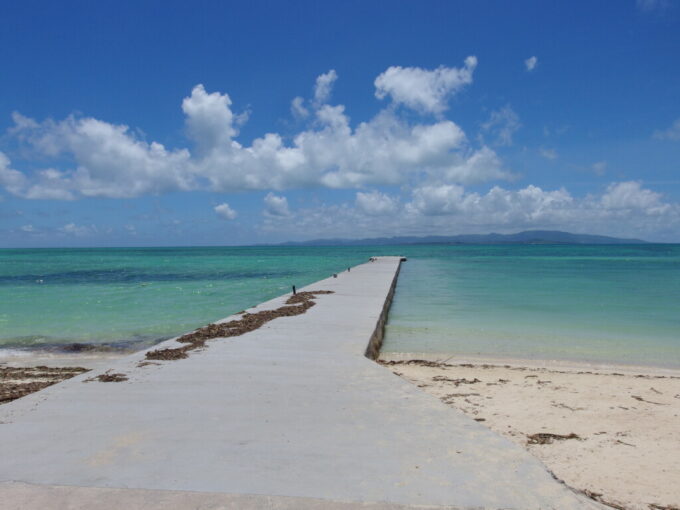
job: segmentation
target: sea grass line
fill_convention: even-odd
[[[175,360],[187,358],[189,352],[199,349],[205,346],[206,341],[212,339],[239,336],[259,328],[267,322],[279,317],[300,315],[316,304],[312,299],[321,294],[332,294],[333,291],[319,290],[321,291],[307,291],[299,292],[288,299],[285,305],[274,310],[266,310],[254,313],[244,313],[241,319],[222,323],[212,323],[180,337],[176,341],[187,345],[181,347],[160,349],[146,352],[146,360]]]

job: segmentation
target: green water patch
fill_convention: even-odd
[[[680,367],[680,251],[677,246],[664,245],[657,247],[556,247],[505,246],[501,247],[448,248],[447,256],[413,257],[403,266],[387,326],[383,352],[413,352],[605,362]]]
[[[217,248],[91,249],[0,250],[0,347],[32,349],[63,344],[112,345],[149,345],[156,341],[184,333],[290,291],[292,284],[301,287],[367,260],[373,250],[283,247]]]

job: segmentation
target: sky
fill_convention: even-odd
[[[546,229],[680,243],[680,3],[676,0],[558,1],[224,1],[25,1],[0,4],[0,247],[240,245],[326,238],[355,238],[501,232]]]

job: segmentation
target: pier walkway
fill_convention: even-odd
[[[145,352],[111,362],[109,374],[123,374],[127,379],[120,382],[83,382],[105,371],[87,373],[0,407],[0,508],[5,509],[224,509],[339,509],[466,508],[567,509],[600,507],[554,480],[542,465],[526,451],[423,392],[363,355],[383,316],[401,263],[399,257],[381,257],[299,290],[326,290],[334,293],[316,295],[316,304],[303,314],[278,318],[240,336],[212,340],[183,359],[144,364]],[[284,307],[289,294],[247,310],[253,312]],[[161,348],[185,345],[168,340]]]

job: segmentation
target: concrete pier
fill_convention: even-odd
[[[188,358],[138,366],[146,358],[143,352],[113,362],[107,368],[128,378],[121,382],[83,382],[104,371],[79,376],[0,407],[0,509],[8,508],[127,508],[235,508],[328,509],[463,508],[571,509],[600,507],[554,480],[541,464],[527,452],[398,377],[365,356],[376,352],[401,258],[381,257],[299,290],[328,290],[334,293],[315,297],[316,304],[301,315],[277,318],[242,336],[210,340],[203,349],[190,352]],[[283,306],[290,294],[260,305],[249,312],[276,309]],[[170,340],[160,347],[182,345]]]

